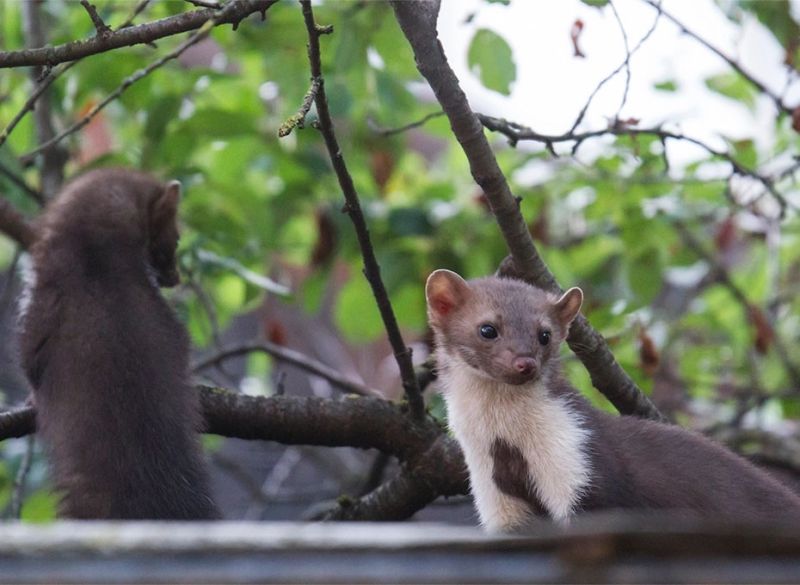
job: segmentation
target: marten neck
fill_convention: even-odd
[[[442,347],[437,353],[437,362],[442,371],[441,388],[447,404],[450,426],[462,446],[471,471],[474,493],[485,492],[476,483],[493,482],[499,490],[512,498],[492,506],[479,506],[482,523],[488,527],[508,527],[508,518],[514,518],[517,524],[534,512],[542,513],[561,521],[572,515],[589,483],[591,472],[587,448],[589,432],[579,411],[575,406],[579,398],[570,392],[555,363],[535,382],[519,385],[511,385],[488,377]],[[536,500],[527,510],[523,501],[530,498],[520,493],[519,477],[504,476],[499,470],[510,468],[508,458],[516,458],[517,475],[526,476]]]

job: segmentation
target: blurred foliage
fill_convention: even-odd
[[[357,346],[380,338],[384,332],[369,288],[362,276],[357,242],[346,217],[338,212],[343,200],[319,135],[310,125],[279,141],[279,124],[296,112],[309,84],[305,30],[299,9],[292,3],[280,3],[268,11],[265,23],[252,16],[235,32],[228,26],[215,29],[211,38],[218,49],[212,59],[193,51],[135,84],[87,128],[64,142],[72,154],[66,174],[111,164],[140,167],[183,182],[181,267],[208,294],[221,327],[260,305],[266,293],[248,273],[288,282],[287,271],[302,269],[303,278],[295,278],[291,300],[310,314],[319,311],[324,287],[336,266],[346,265],[350,277],[336,296],[333,318],[343,337]],[[793,387],[785,366],[771,344],[763,354],[755,348],[752,318],[721,282],[708,280],[710,267],[674,228],[677,219],[696,235],[710,256],[726,266],[734,281],[765,314],[797,364],[800,323],[800,225],[794,211],[765,238],[758,206],[731,205],[727,179],[707,179],[710,155],[678,172],[666,172],[662,143],[655,137],[609,139],[591,166],[553,159],[542,147],[513,149],[494,136],[499,162],[511,182],[541,253],[563,286],[580,285],[586,294],[585,314],[608,339],[619,362],[648,393],[656,375],[643,364],[641,336],[651,336],[663,367],[669,367],[694,402],[715,404],[712,421],[729,415],[738,395],[729,388],[755,388],[780,395]],[[445,118],[437,117],[420,128],[387,136],[375,128],[400,128],[436,110],[437,105],[422,97],[413,57],[386,3],[337,0],[315,6],[317,21],[335,26],[335,33],[322,39],[325,82],[343,151],[363,203],[384,278],[400,323],[411,340],[425,335],[423,284],[430,271],[444,266],[472,278],[493,272],[507,251]],[[64,127],[116,88],[124,78],[179,44],[181,38],[170,38],[151,46],[137,46],[85,58],[52,85],[54,116]],[[467,58],[471,69],[488,89],[507,95],[524,61],[538,55],[515,55],[501,33],[463,23],[471,38]],[[775,117],[775,142],[741,140],[730,143],[734,155],[755,168],[781,155],[797,154],[798,138],[785,117]],[[740,2],[729,4],[731,19],[751,12],[791,52],[798,33],[786,2]],[[53,45],[95,34],[82,6],[63,0],[43,3]],[[213,341],[208,312],[197,295],[184,288],[173,296],[197,346],[206,347]],[[37,185],[37,170],[21,168],[17,157],[36,146],[31,116],[26,117],[0,151],[0,163]],[[0,123],[5,124],[18,112],[30,93],[26,69],[5,70],[0,77]],[[740,75],[732,71],[704,80],[708,88],[752,109],[758,92]],[[7,51],[23,46],[19,2],[0,2],[0,47]],[[53,497],[37,490],[25,501],[24,518],[44,519],[53,509]],[[102,18],[114,26],[126,19],[133,3],[96,0]],[[184,1],[153,2],[137,22],[149,21],[192,8]],[[37,208],[20,189],[0,174],[0,192],[29,214]],[[564,353],[569,376],[603,406],[578,361]],[[0,462],[0,507],[7,505],[12,462]],[[518,170],[546,168],[548,180],[534,184],[517,182]],[[775,399],[784,418],[800,417],[796,401]],[[252,357],[251,375],[262,376],[270,370],[266,358]],[[88,143],[107,141],[103,155],[89,159]],[[202,252],[236,261],[237,270],[211,261]],[[681,92],[681,88],[667,78],[655,86],[663,92]],[[0,261],[8,267],[14,252],[4,241]],[[775,183],[781,190],[797,191],[788,179]],[[604,11],[607,0],[581,0]]]

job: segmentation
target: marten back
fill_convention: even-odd
[[[176,216],[181,186],[175,182],[164,184],[143,173],[118,168],[89,172],[67,185],[43,213],[37,225],[38,238],[31,251],[32,270],[20,334],[22,362],[34,390],[38,429],[49,455],[54,482],[62,495],[60,515],[84,519],[204,519],[218,516],[211,498],[198,435],[202,423],[197,395],[188,382],[189,336],[161,295],[157,285],[172,286],[179,282],[174,255],[178,239]]]

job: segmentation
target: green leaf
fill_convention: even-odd
[[[759,21],[776,37],[783,47],[789,48],[793,42],[797,42],[798,36],[800,36],[800,25],[793,19],[789,0],[740,0],[739,4],[742,8],[755,14]]]
[[[492,4],[500,4],[506,6],[510,5],[510,0],[485,0],[487,3]]]
[[[511,48],[503,38],[492,31],[487,29],[479,29],[475,34],[470,44],[468,52],[468,64],[470,69],[480,80],[485,87],[505,95],[510,95],[511,85],[516,79],[516,67]]]
[[[594,7],[601,8],[605,6],[609,3],[609,0],[582,0],[580,1],[587,5]]]
[[[390,229],[395,235],[402,236],[409,236],[430,235],[433,231],[433,227],[427,214],[423,210],[412,207],[396,208],[391,210],[388,219]]]
[[[335,309],[335,322],[337,326],[350,341],[363,344],[378,338],[383,331],[383,325],[370,287],[363,275],[355,273],[341,291]]]
[[[25,498],[21,510],[21,519],[28,522],[39,523],[54,521],[56,517],[59,498],[56,493],[42,489],[34,492]]]
[[[655,84],[654,88],[660,91],[671,92],[675,92],[678,88],[677,84],[672,80],[667,80]]]
[[[751,108],[755,105],[756,92],[750,83],[741,76],[735,73],[725,73],[705,79],[706,86],[713,91],[731,99],[742,102]]]

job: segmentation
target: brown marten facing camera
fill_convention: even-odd
[[[582,304],[583,292],[575,287],[558,297],[517,280],[495,277],[466,281],[452,271],[438,270],[430,275],[426,288],[429,321],[434,331],[439,382],[446,402],[450,426],[461,446],[469,469],[471,488],[482,525],[493,531],[509,531],[527,526],[536,516],[563,521],[583,511],[618,509],[661,510],[722,520],[800,522],[800,498],[776,480],[737,455],[699,435],[674,426],[627,416],[613,416],[592,407],[564,378],[559,361],[559,348]]]
[[[211,497],[198,433],[202,425],[198,396],[189,383],[189,336],[160,293],[158,286],[174,286],[179,280],[175,256],[178,239],[177,212],[181,191],[179,182],[163,183],[143,173],[125,169],[107,169],[88,172],[65,186],[36,222],[37,238],[30,251],[32,260],[21,308],[20,337],[22,363],[33,388],[38,430],[50,461],[54,485],[61,495],[59,515],[77,519],[211,519],[219,516]]]

